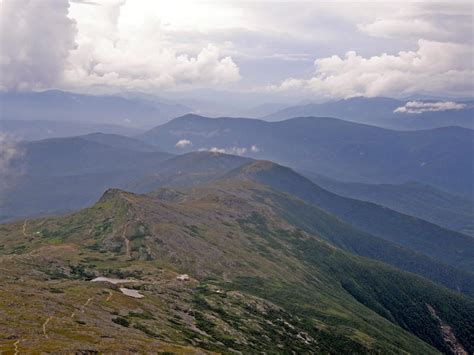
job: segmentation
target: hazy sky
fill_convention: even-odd
[[[358,3],[351,1],[338,2],[218,1],[87,0],[0,0],[0,89],[5,90],[40,90],[52,88],[90,92],[141,91],[156,94],[164,90],[183,90],[193,88],[207,88],[313,96],[317,98],[338,98],[358,95],[375,96],[402,96],[417,93],[462,96],[472,96],[474,83],[473,3],[451,1],[444,4],[429,2],[396,2]]]

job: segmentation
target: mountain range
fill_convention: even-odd
[[[0,100],[1,104],[0,115],[2,120],[51,121],[65,123],[82,123],[125,126],[133,128],[152,127],[176,117],[194,111],[189,107],[171,102],[164,102],[157,99],[103,95],[90,95],[54,90],[39,92],[10,92],[0,93]]]
[[[457,126],[474,129],[474,102],[470,100],[457,101],[455,106],[451,104],[443,108],[443,103],[453,102],[445,99],[435,100],[423,99],[403,100],[381,97],[368,98],[364,97],[356,97],[346,99],[321,103],[311,103],[287,107],[266,115],[261,116],[263,120],[274,121],[298,117],[333,117],[364,124],[368,124],[387,128],[403,130],[414,130],[453,126]]]
[[[2,243],[0,265],[7,272],[2,272],[0,310],[8,321],[8,328],[0,328],[11,339],[2,342],[1,349],[7,351],[19,346],[25,351],[141,351],[177,352],[204,351],[228,352],[279,351],[340,353],[344,352],[425,353],[472,351],[474,302],[469,298],[382,263],[354,255],[329,244],[315,229],[312,234],[296,226],[290,216],[281,213],[296,205],[306,208],[302,201],[254,182],[225,178],[206,186],[183,189],[160,189],[146,195],[138,195],[114,189],[106,191],[98,202],[89,208],[67,216],[18,222],[1,226]],[[122,280],[128,288],[119,288],[109,281],[93,282],[89,280],[100,276]],[[8,306],[21,295],[28,295],[29,302]],[[122,293],[131,289],[141,298],[134,298]]]
[[[188,187],[211,183],[225,177],[261,183],[300,198],[314,207],[311,213],[306,212],[310,207],[303,208],[292,218],[300,221],[293,223],[310,232],[317,232],[342,249],[391,264],[402,269],[420,274],[447,287],[469,294],[474,294],[474,282],[466,272],[472,272],[474,247],[472,238],[375,204],[342,197],[323,189],[292,170],[270,162],[251,160],[247,158],[214,152],[195,152],[176,156],[156,151],[156,147],[131,138],[100,134],[94,134],[81,137],[45,140],[25,145],[25,154],[12,165],[20,167],[18,177],[8,179],[17,183],[5,189],[1,208],[3,221],[23,217],[62,213],[88,206],[110,187],[117,187],[140,193],[150,192],[159,187]],[[343,222],[349,225],[341,229],[334,228]],[[64,155],[73,156],[74,160],[63,159]],[[320,214],[325,222],[313,218]],[[321,225],[329,227],[322,234]],[[8,215],[8,211],[15,211],[16,215]]]
[[[51,138],[65,138],[63,137],[91,134],[100,132],[106,134],[116,134],[124,136],[134,136],[145,131],[140,129],[112,124],[101,124],[86,122],[68,122],[41,120],[8,120],[0,117],[0,133],[7,134],[17,140],[25,140],[30,141]]]
[[[402,213],[414,216],[444,227],[448,229],[455,230],[466,234],[473,235],[474,231],[473,220],[474,222],[474,205],[472,201],[467,198],[451,194],[433,187],[429,185],[416,182],[409,182],[402,184],[370,184],[343,182],[328,178],[320,175],[307,172],[300,172],[321,187],[339,195],[365,201],[372,202],[379,205],[384,206]]]
[[[216,119],[193,115],[185,115],[137,136],[140,140],[159,146],[162,150],[177,153],[199,150],[207,150],[246,155],[253,158],[270,160],[294,168],[324,175],[331,178],[352,182],[397,184],[412,181],[422,182],[450,192],[472,198],[474,176],[473,161],[467,152],[471,152],[474,139],[474,131],[466,128],[450,127],[405,132],[385,129],[331,118],[317,117],[296,118],[277,122],[268,122],[260,120],[236,118],[222,118]]]
[[[2,173],[3,180],[0,203],[0,220],[4,221],[16,218],[62,213],[85,207],[97,200],[107,188],[118,187],[137,192],[147,192],[160,186],[187,186],[209,181],[246,162],[246,158],[216,153],[198,152],[176,157],[172,154],[160,152],[156,147],[130,137],[106,134],[91,134],[86,136],[50,139],[31,142],[23,142],[15,148],[21,153],[10,162],[8,169]]]
[[[299,117],[272,122],[258,119],[206,117],[190,114],[173,119],[155,115],[177,108],[174,101],[137,93],[118,96],[93,97],[53,91],[40,93],[9,93],[9,106],[20,115],[1,122],[30,140],[13,141],[5,134],[0,140],[0,211],[0,329],[0,353],[123,353],[288,353],[469,354],[474,352],[474,212],[472,143],[474,131],[465,127],[436,127],[436,116],[416,116],[427,120],[423,130],[376,128],[397,117],[382,116],[389,105],[410,105],[386,98],[366,99],[356,98],[326,105],[326,109],[355,114],[350,120],[358,121],[365,104],[373,108],[362,123],[327,117]],[[101,116],[103,112],[135,115],[137,120],[118,127],[105,123],[77,123],[79,115]],[[68,109],[81,107],[78,116],[69,121],[59,117]],[[41,115],[49,105],[55,106],[53,121],[43,121]],[[278,103],[253,108],[267,113]],[[38,127],[52,127],[55,132],[39,132]],[[35,108],[38,115],[27,122]],[[33,141],[30,137],[49,137]]]

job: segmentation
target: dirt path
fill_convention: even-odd
[[[53,316],[49,316],[42,325],[42,332],[46,339],[50,339],[47,331],[47,327],[48,325],[54,317]],[[14,355],[16,355],[20,354],[19,345],[21,341],[21,339],[17,339],[13,344],[14,348]],[[81,307],[81,313],[84,313],[87,306],[92,302],[94,298],[90,296],[86,301]],[[106,300],[107,302],[110,301],[113,295],[112,291],[108,290],[109,294]],[[76,311],[73,311],[70,316],[69,318],[72,319],[76,316]]]
[[[89,297],[91,298],[88,298],[86,302],[81,306],[81,313],[84,313],[85,311],[85,309],[93,299],[93,297]]]
[[[19,350],[18,346],[20,342],[20,339],[19,339],[15,341],[13,345],[14,345],[14,355],[18,355],[19,354]]]
[[[85,309],[90,303],[93,299],[93,297],[91,297],[86,300],[86,301],[80,308],[80,312],[83,313],[85,312]],[[72,319],[76,316],[76,311],[73,311],[70,316],[71,320]]]
[[[108,293],[109,291],[109,296],[107,297],[106,302],[109,302],[111,299],[113,295],[113,294],[109,289]]]
[[[42,327],[43,333],[46,338],[49,339],[49,336],[47,334],[47,329],[46,331],[47,324],[51,321],[53,317],[51,316],[43,323]]]
[[[53,319],[53,316],[49,316],[51,317],[48,317],[44,323],[43,322],[42,329],[43,333],[47,340],[49,337],[47,333],[47,326],[49,322]],[[84,313],[87,306],[92,302],[94,298],[93,297],[89,297],[86,301],[81,307],[81,313]],[[20,341],[21,340],[18,340],[13,344],[15,348],[15,354],[19,354],[18,345]],[[113,295],[113,294],[109,289],[109,294],[106,300],[106,301],[110,301]],[[76,311],[73,311],[70,316],[69,318],[72,319],[76,316]]]

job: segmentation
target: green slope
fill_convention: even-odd
[[[457,232],[451,231],[411,216],[405,215],[373,203],[356,200],[340,196],[323,189],[313,183],[309,180],[290,169],[271,162],[261,161],[255,161],[238,168],[226,175],[230,177],[248,179],[267,185],[300,198],[309,204],[320,208],[361,230],[376,236],[426,255],[441,262],[469,272],[474,272],[474,238]]]
[[[467,295],[474,297],[474,275],[439,262],[422,254],[418,253],[406,248],[356,229],[322,210],[290,196],[283,196],[279,193],[266,191],[260,198],[268,202],[271,201],[274,209],[280,216],[295,226],[310,233],[318,235],[337,247],[355,254],[383,262],[403,270],[417,274],[429,279],[434,282]]]
[[[225,352],[233,349],[247,353],[251,352],[398,353],[429,354],[454,349],[441,333],[441,325],[448,327],[458,346],[472,352],[474,304],[472,300],[418,277],[399,271],[384,264],[353,255],[332,246],[317,235],[305,232],[281,217],[280,204],[274,204],[273,195],[285,196],[258,184],[238,181],[224,181],[207,187],[179,190],[160,190],[148,195],[136,195],[118,190],[109,190],[95,206],[68,216],[20,222],[1,226],[0,267],[8,272],[0,274],[0,312],[8,315],[8,323],[0,325],[0,349],[12,351],[16,340],[23,350],[107,350],[120,348],[133,350],[178,351],[179,347]],[[99,275],[113,277],[132,277],[140,282],[128,286],[136,288],[145,296],[141,299],[126,298],[111,284],[91,283],[86,280]],[[174,276],[186,272],[192,277],[189,282],[178,282]],[[29,294],[22,302],[17,296],[22,294]]]
[[[339,195],[351,198],[375,203],[379,205],[388,207],[399,212],[417,217],[451,230],[474,236],[474,206],[473,202],[466,198],[451,194],[435,188],[429,185],[414,182],[396,185],[392,184],[373,184],[353,183],[343,182],[327,178],[323,176],[306,172],[301,172],[316,184],[327,190]]]

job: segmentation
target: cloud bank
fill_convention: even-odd
[[[466,104],[458,103],[450,101],[436,102],[431,102],[409,101],[404,106],[396,108],[394,111],[394,113],[420,114],[424,112],[434,112],[452,110],[460,110],[466,108],[467,106]]]
[[[425,1],[396,3],[387,1],[359,4],[346,0],[342,2],[303,2],[163,0],[18,0],[0,0],[0,90],[39,90],[52,88],[93,93],[110,93],[122,91],[140,91],[159,95],[163,92],[199,88],[211,88],[245,91],[260,91],[268,98],[281,98],[292,92],[301,97],[339,98],[355,96],[402,96],[417,93],[442,95],[469,96],[473,94],[473,6],[465,2],[438,3]]]
[[[92,2],[77,1],[69,4],[68,0],[2,0],[0,8],[0,41],[1,45],[0,68],[0,90],[38,90],[51,88],[76,89],[97,87],[119,91],[128,90],[153,91],[159,89],[172,89],[178,87],[195,87],[233,82],[240,79],[239,69],[230,56],[222,56],[219,47],[212,43],[202,43],[200,48],[189,48],[183,51],[168,39],[159,18],[146,14],[146,2],[137,7],[135,2],[120,0],[99,0]],[[143,12],[137,14],[137,9]],[[74,19],[70,18],[72,12]]]
[[[76,33],[75,22],[68,17],[69,2],[65,1],[3,0],[0,5],[0,90],[38,90],[52,87],[62,80],[70,52],[76,47],[75,39]]]
[[[288,91],[295,90],[311,92],[321,97],[334,98],[345,98],[357,96],[373,97],[378,96],[400,96],[420,92],[435,92],[449,94],[470,96],[474,91],[474,71],[472,60],[466,60],[474,57],[474,50],[472,46],[462,44],[419,40],[417,51],[402,51],[395,55],[383,54],[366,58],[359,55],[355,51],[350,51],[342,58],[336,55],[314,60],[315,69],[314,76],[309,79],[300,79],[290,78],[277,85],[266,86],[263,90],[274,91]]]

